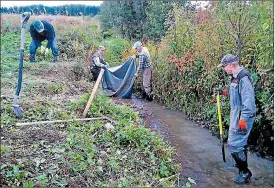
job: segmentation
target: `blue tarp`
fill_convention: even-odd
[[[107,69],[106,68],[103,77],[102,86],[105,91],[106,91],[108,97],[109,96],[110,96],[122,98],[131,98],[132,94],[132,90],[134,82],[134,75],[136,72],[136,60],[133,58],[129,58],[124,64],[118,67]]]

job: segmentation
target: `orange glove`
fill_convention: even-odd
[[[242,120],[239,120],[239,128],[242,130],[246,130],[246,125],[247,125],[246,121]]]
[[[216,102],[216,98],[213,98],[210,103],[213,104]]]
[[[222,90],[222,95],[226,96],[227,94],[227,90]]]
[[[217,93],[217,92],[221,95],[222,95],[226,96],[227,94],[227,90],[223,90],[220,88],[214,88],[214,95],[218,94]]]

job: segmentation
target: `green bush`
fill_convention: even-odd
[[[124,39],[118,38],[107,38],[106,40],[102,41],[101,45],[105,46],[106,50],[105,54],[104,55],[105,59],[110,65],[111,66],[115,66],[120,65],[123,63],[122,60],[123,52],[132,48],[132,45],[130,41]]]

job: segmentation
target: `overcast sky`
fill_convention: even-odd
[[[1,7],[6,7],[21,6],[32,5],[43,4],[45,6],[55,6],[69,4],[80,4],[89,5],[98,6],[104,1],[3,1],[1,0]]]

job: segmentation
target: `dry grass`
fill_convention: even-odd
[[[57,15],[59,16],[51,15],[47,16],[41,15],[37,16],[33,15],[29,18],[27,29],[29,28],[30,23],[32,23],[35,19],[46,20],[50,22],[53,26],[57,32],[57,33],[62,32],[65,30],[73,30],[77,27],[78,28],[83,28],[91,26],[96,26],[100,29],[100,24],[97,18],[96,17],[90,18],[92,17],[72,17]],[[1,33],[9,32],[20,31],[21,17],[21,15],[17,14],[1,14]]]

